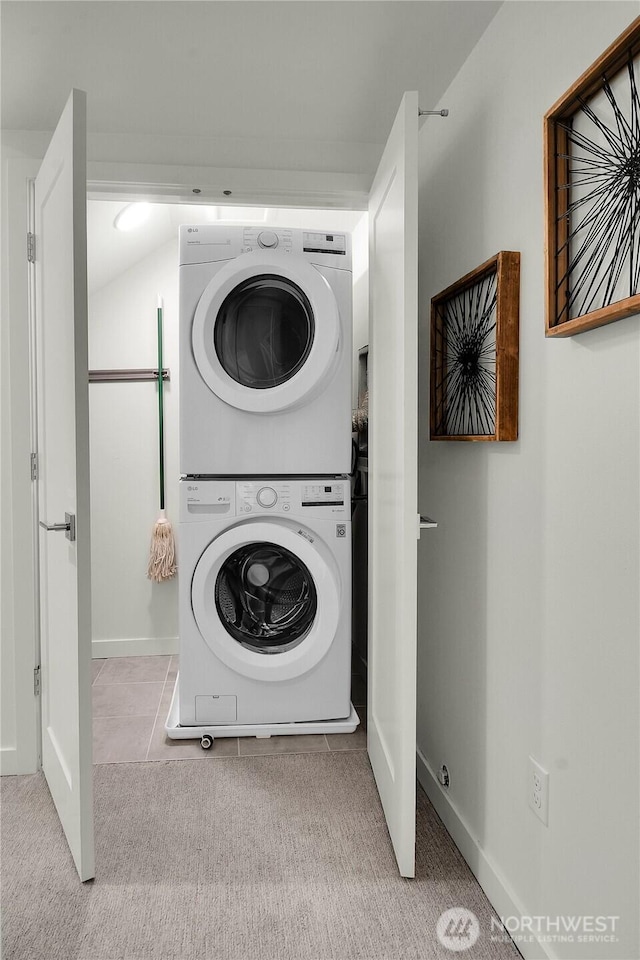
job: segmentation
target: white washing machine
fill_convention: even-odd
[[[180,227],[180,473],[186,475],[348,474],[351,463],[351,402],[352,306],[351,239],[350,234],[235,226],[201,225]]]
[[[349,483],[347,479],[190,480],[181,479],[180,554],[180,656],[178,725],[226,728],[236,725],[253,725],[348,718],[351,714],[350,693],[351,549]],[[180,731],[168,730],[170,736],[181,736]]]

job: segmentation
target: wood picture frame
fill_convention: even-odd
[[[544,119],[546,304],[545,331],[547,337],[564,337],[574,335],[640,312],[640,96],[640,20],[639,16],[546,113]]]
[[[518,439],[519,317],[520,252],[501,251],[434,297],[431,302],[430,433],[430,439],[440,441],[513,441]]]

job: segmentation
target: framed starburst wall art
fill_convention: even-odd
[[[453,441],[514,441],[518,435],[519,296],[520,253],[503,250],[433,298],[431,304],[430,436],[432,440]]]
[[[546,258],[547,288],[546,335],[550,337],[575,335],[640,311],[640,16],[550,109],[544,118],[546,189]]]

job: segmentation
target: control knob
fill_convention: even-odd
[[[274,248],[278,246],[278,238],[277,234],[271,231],[263,231],[258,236],[258,242],[261,247],[266,248]]]
[[[276,491],[271,487],[263,487],[258,492],[256,498],[259,505],[265,508],[273,507],[277,502],[278,499]]]

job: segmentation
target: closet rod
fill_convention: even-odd
[[[145,369],[124,369],[102,370],[89,370],[89,382],[127,382],[158,381],[158,372],[157,368],[147,368]],[[170,381],[170,372],[168,368],[163,368],[162,373],[162,377],[163,381]]]

